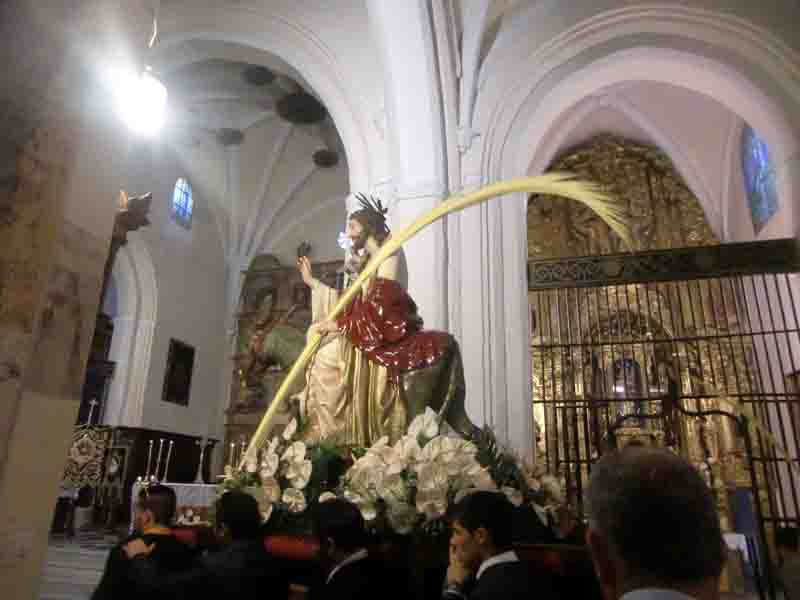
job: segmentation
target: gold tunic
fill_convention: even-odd
[[[400,387],[391,382],[387,369],[369,360],[341,334],[328,334],[306,370],[306,388],[296,396],[300,400],[302,413],[307,425],[305,437],[307,441],[334,440],[338,443],[369,446],[386,434],[392,443],[404,435],[410,418]],[[312,286],[312,323],[308,335],[313,334],[318,323],[323,322],[339,298],[339,292],[315,280]],[[369,287],[368,283],[362,293],[366,293]]]

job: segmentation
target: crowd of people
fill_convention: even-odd
[[[581,595],[609,600],[708,600],[719,597],[719,581],[725,563],[726,551],[713,495],[696,468],[670,451],[641,447],[631,447],[604,455],[593,467],[587,493],[588,521],[581,533],[593,567],[593,585]],[[168,486],[154,485],[140,492],[135,513],[136,533],[111,550],[104,574],[92,600],[136,598],[220,598],[250,591],[266,598],[288,598],[297,567],[268,552],[257,501],[245,492],[229,491],[218,499],[215,509],[215,535],[220,547],[199,555],[174,536],[170,526],[176,509],[175,493]],[[464,497],[450,509],[449,564],[436,593],[443,600],[520,599],[534,597],[541,600],[575,596],[574,586],[568,594],[558,576],[521,556],[516,542],[519,525],[517,511],[502,493],[477,491]],[[313,510],[313,535],[320,545],[317,560],[303,564],[307,596],[316,600],[347,598],[419,598],[421,588],[413,586],[415,559],[389,560],[370,543],[363,517],[356,506],[341,498],[319,503]],[[778,541],[785,564],[797,566],[797,530],[784,529]],[[791,585],[787,583],[786,598],[793,598]]]

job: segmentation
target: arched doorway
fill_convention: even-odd
[[[130,232],[127,237],[128,241],[118,252],[112,271],[112,279],[115,299],[114,329],[109,357],[115,364],[115,370],[106,401],[103,420],[105,424],[115,426],[141,427],[146,385],[150,367],[150,355],[157,314],[158,294],[153,262],[145,242],[137,232]]]
[[[603,135],[564,153],[549,168],[570,171],[598,182],[627,208],[636,239],[636,253],[628,253],[595,216],[572,202],[546,197],[532,198],[528,209],[533,401],[542,457],[549,469],[563,476],[569,498],[582,509],[583,493],[594,460],[605,451],[634,443],[669,447],[695,464],[717,495],[724,530],[741,532],[755,540],[771,540],[776,524],[797,521],[800,480],[793,467],[798,455],[798,433],[791,421],[791,406],[799,400],[784,378],[800,364],[797,309],[790,279],[800,268],[793,240],[719,245],[700,204],[666,156],[658,148]],[[742,436],[741,416],[754,425]],[[746,529],[756,515],[759,529]],[[766,543],[759,551],[762,561],[768,554]]]

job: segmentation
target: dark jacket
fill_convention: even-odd
[[[555,600],[560,597],[555,590],[555,585],[552,577],[547,574],[531,571],[531,565],[525,562],[507,562],[491,566],[485,570],[477,580],[471,580],[464,586],[462,594],[454,594],[447,591],[443,596],[446,600],[464,598],[471,600],[489,600],[501,598],[505,600],[527,600],[531,598],[538,600]]]
[[[340,599],[361,600],[409,600],[409,587],[406,573],[401,569],[393,569],[382,560],[368,556],[365,558],[345,565],[335,572],[330,581],[323,580],[311,590],[310,600],[336,600]]]
[[[132,576],[131,566],[134,561],[128,559],[122,550],[123,546],[134,539],[141,538],[148,545],[155,544],[153,551],[145,558],[137,560],[146,560],[154,575],[159,577],[182,572],[187,570],[194,564],[195,554],[190,548],[170,534],[148,534],[142,535],[136,534],[128,538],[116,546],[110,551],[103,574],[97,588],[91,596],[91,600],[118,600],[135,599],[140,600],[139,591],[135,580]]]
[[[256,591],[260,597],[271,600],[285,600],[288,596],[288,581],[277,561],[268,554],[260,539],[234,541],[219,551],[207,554],[198,559],[190,569],[174,574],[160,574],[146,558],[138,558],[133,561],[132,576],[138,587],[146,592],[167,595],[171,598],[190,598],[194,600],[246,597]]]

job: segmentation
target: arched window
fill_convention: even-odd
[[[193,207],[192,189],[188,181],[184,178],[179,178],[176,183],[174,189],[171,207],[171,214],[174,220],[179,224],[187,228],[191,227]]]
[[[776,189],[774,168],[771,162],[767,145],[750,126],[746,125],[743,131],[741,143],[742,167],[747,198],[756,235],[760,232],[773,215],[778,211],[778,201]]]

